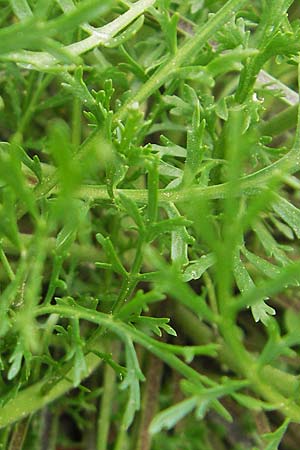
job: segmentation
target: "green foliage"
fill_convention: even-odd
[[[298,449],[299,430],[289,423],[300,422],[298,365],[299,359],[299,245],[300,231],[299,188],[300,114],[295,112],[299,101],[299,5],[293,0],[246,1],[116,0],[11,0],[0,5],[0,449],[79,448],[83,449],[146,450],[162,448],[211,449]]]

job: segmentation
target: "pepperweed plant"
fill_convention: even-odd
[[[0,17],[0,134],[0,356],[0,449],[97,449],[132,450],[185,449],[196,450],[227,449],[298,449],[300,440],[299,327],[300,239],[300,123],[298,86],[300,41],[299,2],[291,0],[184,0],[1,0]]]

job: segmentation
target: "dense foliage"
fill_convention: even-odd
[[[277,449],[299,449],[300,436],[299,363],[300,328],[299,287],[300,189],[300,121],[297,117],[300,38],[300,3],[292,0],[80,0],[0,0],[0,395],[0,449],[168,450]]]

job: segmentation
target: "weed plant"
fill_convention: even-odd
[[[0,449],[24,449],[145,450],[300,449],[300,395],[299,372],[300,320],[299,293],[300,183],[296,173],[300,170],[300,124],[298,82],[300,41],[299,2],[291,0],[77,0],[0,0],[0,297]]]

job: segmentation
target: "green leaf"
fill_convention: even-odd
[[[234,259],[234,275],[237,285],[239,289],[242,294],[252,290],[255,286],[253,281],[245,267],[242,263],[239,256],[237,254]],[[269,316],[271,315],[275,315],[276,311],[271,307],[265,303],[266,298],[258,298],[255,304],[251,305],[251,309],[254,319],[256,322],[260,321],[266,325],[268,324]]]
[[[208,73],[210,73],[212,77],[216,77],[229,72],[233,70],[241,70],[243,66],[242,65],[242,61],[250,57],[251,58],[258,54],[258,50],[256,49],[247,48],[247,49],[236,48],[228,52],[219,55],[215,58],[207,65],[206,69]]]
[[[184,117],[186,116],[190,116],[193,110],[192,106],[190,105],[179,97],[174,95],[173,96],[167,95],[166,94],[163,98],[164,103],[170,107],[170,111],[172,115]]]
[[[2,197],[3,205],[0,205],[0,235],[7,237],[15,247],[21,249],[22,245],[19,234],[15,206],[16,198],[14,194],[11,190],[7,188],[2,188]]]
[[[193,279],[199,279],[206,271],[210,267],[215,264],[215,258],[214,254],[210,253],[211,254],[204,255],[196,262],[193,263],[188,266],[185,270],[182,276],[183,281],[187,282]]]
[[[169,219],[164,220],[150,225],[147,230],[147,237],[149,241],[150,242],[154,240],[155,238],[161,234],[175,231],[180,227],[184,227],[188,226],[192,224],[192,222],[181,216],[177,217],[176,217]],[[188,240],[188,243],[191,243],[191,239],[187,232],[184,236],[185,239]]]
[[[182,419],[187,415],[194,410],[197,405],[197,397],[191,397],[176,404],[176,405],[172,406],[157,414],[150,424],[149,431],[152,435],[158,433],[164,429],[168,430],[172,428]]]
[[[174,178],[181,178],[183,174],[183,171],[177,167],[174,166],[164,161],[160,161],[159,166],[159,173],[166,176]]]
[[[147,182],[148,192],[148,219],[153,228],[153,223],[155,223],[157,219],[158,209],[158,196],[159,182],[158,163],[158,159],[155,157],[148,165],[148,178]]]
[[[47,24],[46,30],[50,34],[55,33],[59,30],[64,30],[64,32],[70,31],[78,26],[96,18],[106,13],[110,8],[113,2],[112,0],[103,0],[99,5],[99,2],[95,0],[85,0],[77,4],[75,9],[70,9],[67,13],[60,16],[54,19]]]
[[[67,73],[63,74],[64,80],[62,86],[70,93],[81,101],[84,106],[88,108],[95,114],[96,118],[100,117],[99,116],[99,110],[100,109],[96,108],[97,104],[96,100],[90,92],[83,79],[83,70],[82,66],[77,67],[73,76]]]
[[[200,104],[198,98],[197,99],[192,117],[192,121],[191,128],[187,132],[187,152],[185,166],[184,165],[183,183],[191,184],[196,176],[200,169],[200,165],[202,161],[204,153],[204,149],[202,145],[203,136],[206,124],[205,120],[200,121]]]
[[[185,226],[181,226],[171,232],[171,259],[176,266],[180,269],[184,265],[188,263],[188,244],[194,244],[194,239],[188,232]],[[180,213],[173,203],[165,204],[165,209],[170,219],[177,218],[181,217]]]
[[[154,290],[145,293],[141,290],[138,290],[137,292],[131,300],[123,305],[119,312],[116,315],[119,319],[125,321],[129,319],[131,315],[139,316],[143,309],[146,309],[148,304],[155,303],[161,301],[165,299],[165,295],[158,291]]]
[[[282,440],[290,422],[291,421],[287,418],[277,430],[271,433],[264,434],[263,436],[266,440],[268,443],[266,450],[278,450],[280,444]]]
[[[32,11],[26,0],[10,0],[11,6],[14,13],[20,20],[23,20],[27,18],[32,16]]]
[[[129,215],[134,221],[142,233],[145,229],[145,225],[143,219],[137,206],[135,202],[129,197],[121,193],[120,193],[118,197],[120,200],[120,202],[125,209],[126,211]]]
[[[9,360],[10,363],[12,363],[9,369],[7,376],[8,380],[12,380],[13,379],[17,376],[20,371],[22,363],[23,357],[23,349],[20,343],[18,344],[17,344],[12,355],[11,356]]]
[[[293,205],[288,201],[282,197],[277,196],[276,201],[272,205],[273,209],[279,217],[281,217],[293,230],[298,239],[300,239],[300,210]]]
[[[162,335],[161,328],[165,331],[170,335],[174,336],[178,336],[177,335],[176,331],[167,323],[171,320],[168,318],[157,318],[151,317],[140,316],[132,318],[132,322],[143,325],[144,326],[152,332],[161,337]]]
[[[123,266],[117,254],[109,237],[104,237],[101,233],[97,233],[96,238],[97,240],[101,245],[105,251],[112,265],[113,270],[122,275],[127,278],[127,272]]]
[[[277,266],[270,263],[270,262],[263,258],[251,252],[247,249],[244,247],[241,248],[242,252],[246,257],[251,264],[260,272],[270,278],[273,278],[279,275],[280,271],[280,267]]]
[[[126,350],[126,362],[127,372],[125,377],[121,385],[121,389],[129,389],[129,396],[124,416],[124,422],[126,430],[130,426],[134,418],[136,411],[138,411],[140,407],[140,391],[139,382],[145,380],[145,379],[139,367],[138,360],[135,351],[134,347],[130,339],[127,338],[125,352]]]
[[[124,44],[126,42],[130,39],[131,39],[136,35],[143,25],[144,21],[144,16],[140,16],[140,17],[127,27],[127,29],[118,35],[110,39],[105,43],[105,47],[114,48]]]
[[[264,410],[269,411],[276,410],[278,406],[276,405],[272,405],[268,403],[258,399],[245,394],[237,393],[233,393],[232,396],[240,405],[251,410],[258,411]]]
[[[77,346],[74,356],[74,374],[73,383],[74,387],[78,387],[81,382],[82,378],[84,378],[88,373],[85,357],[83,350],[81,346]]]
[[[255,223],[252,227],[258,238],[265,250],[268,256],[273,256],[278,262],[284,266],[290,263],[290,260],[277,242],[267,229],[263,223],[259,221]]]
[[[50,280],[49,283],[47,292],[44,300],[45,304],[49,304],[55,294],[55,291],[58,286],[61,286],[59,278],[60,273],[62,266],[63,259],[61,255],[55,255],[54,258],[53,263],[53,267]]]
[[[0,144],[0,182],[8,186],[13,191],[15,195],[27,209],[31,213],[34,218],[37,218],[38,214],[35,196],[30,188],[22,170],[19,147],[15,145],[5,145],[5,143]]]
[[[292,229],[287,225],[279,220],[278,220],[273,216],[271,216],[270,219],[279,232],[283,234],[286,238],[290,240],[294,240],[294,234]]]
[[[200,84],[202,84],[211,88],[215,85],[215,82],[213,78],[210,74],[206,69],[206,67],[200,66],[184,66],[186,67],[178,68],[176,70],[176,77],[185,80],[191,80],[196,81]]]

